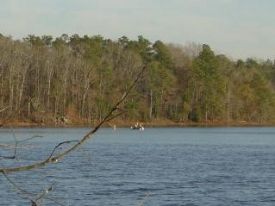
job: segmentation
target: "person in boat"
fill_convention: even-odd
[[[134,126],[131,126],[131,129],[138,129],[139,127],[139,123],[137,121]]]
[[[141,123],[139,126],[139,130],[143,131],[144,129],[143,125]]]
[[[138,122],[135,122],[137,123],[133,126],[131,126],[131,129],[135,129],[144,130],[144,129],[143,125]]]

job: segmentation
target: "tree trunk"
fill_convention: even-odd
[[[149,117],[150,121],[152,119],[153,105],[153,92],[151,88],[150,93],[150,104]]]

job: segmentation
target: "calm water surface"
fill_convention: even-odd
[[[275,128],[151,128],[141,132],[128,129],[118,129],[114,131],[110,129],[101,129],[90,142],[58,163],[32,172],[25,172],[9,175],[12,180],[30,193],[38,193],[53,184],[54,190],[49,193],[43,205],[58,205],[75,206],[95,205],[100,206],[120,205],[147,206],[174,206],[178,205],[187,206],[275,206]],[[13,166],[20,164],[29,163],[46,158],[49,153],[57,143],[66,139],[77,140],[89,130],[85,129],[16,129],[12,132],[8,129],[0,129],[0,144],[13,143],[13,133],[19,140],[37,135],[43,136],[28,142],[23,142],[18,151],[18,160],[11,162],[0,158],[0,167]],[[0,205],[7,206],[30,205],[27,198],[36,196],[34,194],[23,194],[10,185],[3,176],[0,176]],[[12,150],[0,148],[0,155],[12,154]]]

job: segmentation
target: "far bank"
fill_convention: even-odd
[[[268,126],[275,127],[275,121],[262,122],[246,121],[242,120],[234,121],[229,121],[223,120],[192,122],[194,121],[174,121],[167,119],[155,119],[150,121],[126,120],[116,119],[118,120],[113,120],[102,125],[102,127],[119,128],[130,128],[138,123],[143,125],[145,128],[158,127],[257,127],[255,126],[263,127]],[[86,127],[92,127],[96,126],[99,122],[99,120],[90,122],[83,120],[82,121],[78,120],[72,120],[65,122],[36,122],[28,120],[0,120],[0,127],[6,128],[9,127],[53,127],[60,128],[58,127],[64,128],[68,127],[69,128],[73,127],[77,128]]]

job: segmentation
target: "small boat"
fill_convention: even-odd
[[[133,130],[137,130],[144,131],[144,128],[142,124],[139,124],[138,122],[133,126],[131,126],[132,131]]]

